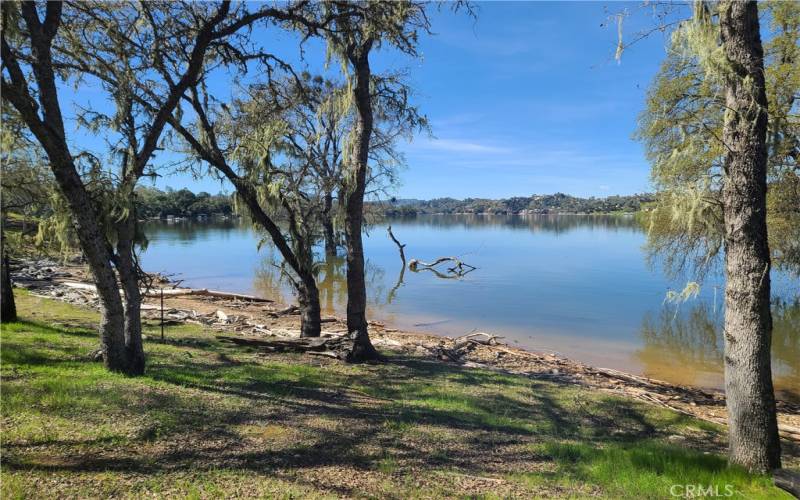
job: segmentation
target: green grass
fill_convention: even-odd
[[[109,373],[86,356],[97,346],[94,312],[16,292],[21,321],[3,326],[0,374],[2,378],[2,499],[47,496],[132,498],[144,496],[200,498],[231,497],[325,498],[338,496],[396,498],[465,497],[475,498],[544,497],[669,498],[672,484],[714,487],[723,494],[732,487],[738,498],[789,498],[764,478],[727,465],[719,453],[725,444],[719,428],[666,410],[565,385],[412,358],[393,358],[387,364],[354,366],[328,360],[289,354],[266,355],[219,343],[212,333],[192,324],[167,328],[167,341],[161,342],[154,326],[146,326],[147,375],[135,379]]]

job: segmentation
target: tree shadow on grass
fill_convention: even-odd
[[[135,435],[115,443],[92,440],[53,440],[31,450],[14,443],[5,444],[4,466],[9,470],[72,471],[114,471],[153,474],[175,471],[247,470],[298,482],[304,469],[332,466],[374,473],[388,456],[399,472],[451,468],[470,474],[507,474],[543,462],[558,464],[579,479],[590,479],[568,459],[572,452],[576,464],[606,464],[610,453],[660,436],[656,423],[640,403],[614,398],[593,398],[585,404],[589,411],[582,411],[563,395],[568,386],[411,358],[396,358],[390,363],[359,368],[358,373],[267,361],[231,361],[218,355],[229,352],[216,345],[209,347],[218,357],[163,357],[153,360],[144,379],[125,379],[131,394],[116,403],[115,418],[144,422]],[[693,451],[662,446],[679,460],[712,474],[719,465],[718,459],[699,459]],[[656,466],[649,455],[622,454],[632,470],[649,470]],[[52,357],[27,355],[24,364],[53,363]],[[343,495],[359,493],[347,485],[326,486]],[[580,442],[589,449],[572,450],[568,442]],[[76,391],[92,391],[92,387],[80,387]],[[241,429],[254,429],[251,435]]]
[[[4,325],[5,332],[3,337],[2,360],[4,365],[50,366],[61,363],[73,363],[77,361],[85,361],[90,349],[87,344],[81,342],[69,343],[50,341],[47,337],[52,336],[54,340],[58,341],[60,337],[74,338],[78,340],[82,339],[97,338],[97,333],[80,329],[67,328],[50,325],[34,321],[19,321],[9,325]]]

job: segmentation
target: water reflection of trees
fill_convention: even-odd
[[[235,218],[224,219],[220,218],[211,218],[201,220],[193,219],[166,221],[149,221],[144,224],[144,230],[147,235],[152,236],[154,235],[167,240],[188,241],[202,241],[210,233],[220,232],[226,234],[235,232],[246,233],[250,231],[249,227]]]
[[[317,263],[317,284],[320,295],[320,302],[323,310],[329,313],[345,311],[347,300],[346,265],[346,257],[335,255],[328,255]],[[255,273],[254,286],[258,293],[286,302],[293,296],[292,289],[286,279],[282,276],[276,253],[270,248]],[[390,292],[385,285],[385,271],[367,259],[365,266],[365,278],[369,291],[368,298],[370,305],[382,305]]]
[[[345,257],[336,255],[327,255],[325,261],[318,266],[317,283],[320,295],[320,302],[323,310],[330,312],[340,308],[344,305],[346,306],[347,287],[346,278],[346,261]]]
[[[637,358],[643,363],[646,373],[650,376],[685,384],[695,384],[700,382],[699,377],[704,374],[715,374],[720,378],[723,367],[722,311],[715,312],[710,304],[703,300],[693,304],[684,304],[682,313],[676,315],[673,308],[664,306],[658,315],[647,314],[642,321],[641,336],[644,346],[637,353]],[[773,320],[773,344],[772,349],[773,371],[776,384],[781,391],[786,392],[793,387],[800,387],[800,365],[797,361],[800,357],[800,300],[775,299],[772,306]]]
[[[657,378],[672,380],[687,384],[694,384],[698,372],[718,373],[722,365],[722,347],[717,326],[720,316],[714,313],[706,302],[699,302],[682,314],[676,315],[671,307],[663,307],[657,316],[648,312],[643,319],[641,333],[644,346],[636,355],[644,365],[646,374]]]
[[[496,227],[518,230],[541,231],[559,234],[581,228],[621,231],[641,232],[641,227],[635,216],[627,215],[589,215],[569,214],[515,215],[492,215],[459,214],[446,216],[432,215],[421,215],[410,217],[403,217],[391,218],[391,223],[398,226],[409,225],[429,227],[442,229],[453,228]]]
[[[576,214],[508,215],[488,215],[460,214],[447,216],[427,215],[392,218],[391,224],[428,227],[442,229],[489,227],[560,234],[579,229],[641,232],[641,227],[635,216],[626,215],[580,215]],[[149,235],[179,241],[192,241],[204,239],[208,234],[217,232],[230,233],[248,233],[252,231],[251,226],[235,218],[224,219],[218,218],[210,218],[201,220],[193,219],[166,221],[149,221],[144,224],[145,232]],[[387,222],[382,220],[379,224]]]
[[[773,317],[773,327],[772,354],[777,375],[781,377],[784,373],[793,381],[792,385],[800,398],[800,297],[793,300],[785,300],[777,299],[773,301],[772,309]]]
[[[277,254],[273,246],[266,246],[261,248],[265,253],[255,271],[253,287],[259,295],[270,298],[287,304],[294,296],[293,290],[289,283],[284,279],[280,268]]]

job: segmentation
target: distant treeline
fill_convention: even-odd
[[[483,214],[540,214],[563,213],[600,213],[633,212],[639,211],[644,204],[654,201],[654,196],[650,194],[637,194],[626,196],[611,196],[604,198],[581,198],[559,193],[549,195],[533,195],[529,197],[515,197],[497,200],[473,198],[461,200],[450,198],[440,198],[429,200],[393,200],[383,203],[385,215],[397,216],[423,214],[447,214],[460,213]]]
[[[164,191],[151,187],[138,187],[136,191],[137,213],[138,217],[146,219],[177,217],[194,217],[230,215],[233,213],[233,203],[232,196],[228,194],[221,194],[212,195],[206,192],[194,193],[187,189],[176,190],[168,188]]]
[[[575,213],[610,213],[639,211],[643,205],[655,201],[652,194],[637,194],[626,196],[611,196],[604,198],[581,198],[559,193],[550,195],[533,195],[529,197],[515,197],[497,200],[477,198],[469,198],[462,200],[451,198],[438,198],[430,200],[400,199],[370,203],[371,208],[388,216],[403,216],[421,214],[542,214]],[[139,187],[137,191],[137,210],[140,218],[192,217],[230,215],[234,212],[232,196],[228,194],[220,194],[212,195],[206,192],[194,193],[187,189],[176,190],[168,188],[164,191],[151,187]]]

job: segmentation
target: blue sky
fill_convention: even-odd
[[[664,55],[665,40],[659,33],[626,51],[619,65],[613,58],[617,37],[615,27],[601,27],[608,17],[604,3],[519,3],[481,3],[477,20],[451,15],[437,15],[434,20],[438,35],[423,41],[424,58],[412,71],[420,105],[431,119],[436,140],[420,139],[405,147],[409,165],[398,193],[402,196],[426,198],[445,195],[456,197],[502,197],[559,191],[582,196],[637,193],[648,189],[648,168],[641,145],[630,139],[643,104],[645,91]],[[633,15],[625,31],[636,31],[635,23],[653,22],[647,16]],[[608,6],[614,13],[627,7],[621,3]]]
[[[609,13],[627,9],[632,14],[624,23],[627,36],[657,22],[641,8],[642,3],[552,2],[477,2],[477,19],[445,9],[431,13],[434,34],[421,39],[419,60],[387,50],[374,54],[374,70],[406,68],[415,93],[414,100],[431,121],[433,137],[422,135],[401,146],[408,163],[395,194],[400,198],[467,197],[495,198],[561,192],[582,196],[602,196],[648,191],[648,167],[641,145],[632,139],[637,117],[644,105],[645,92],[665,54],[665,37],[658,32],[627,50],[619,64],[613,57],[617,39],[616,26],[607,26]],[[290,61],[300,61],[295,37],[270,29],[256,32],[260,42]],[[186,173],[162,176],[155,185],[215,192],[229,188],[212,179],[195,179]],[[312,41],[304,46],[304,61],[313,71],[323,68],[324,45]],[[221,74],[211,88],[222,95],[231,88],[229,78]],[[154,161],[168,162],[168,154]],[[337,72],[336,64],[328,71]]]

